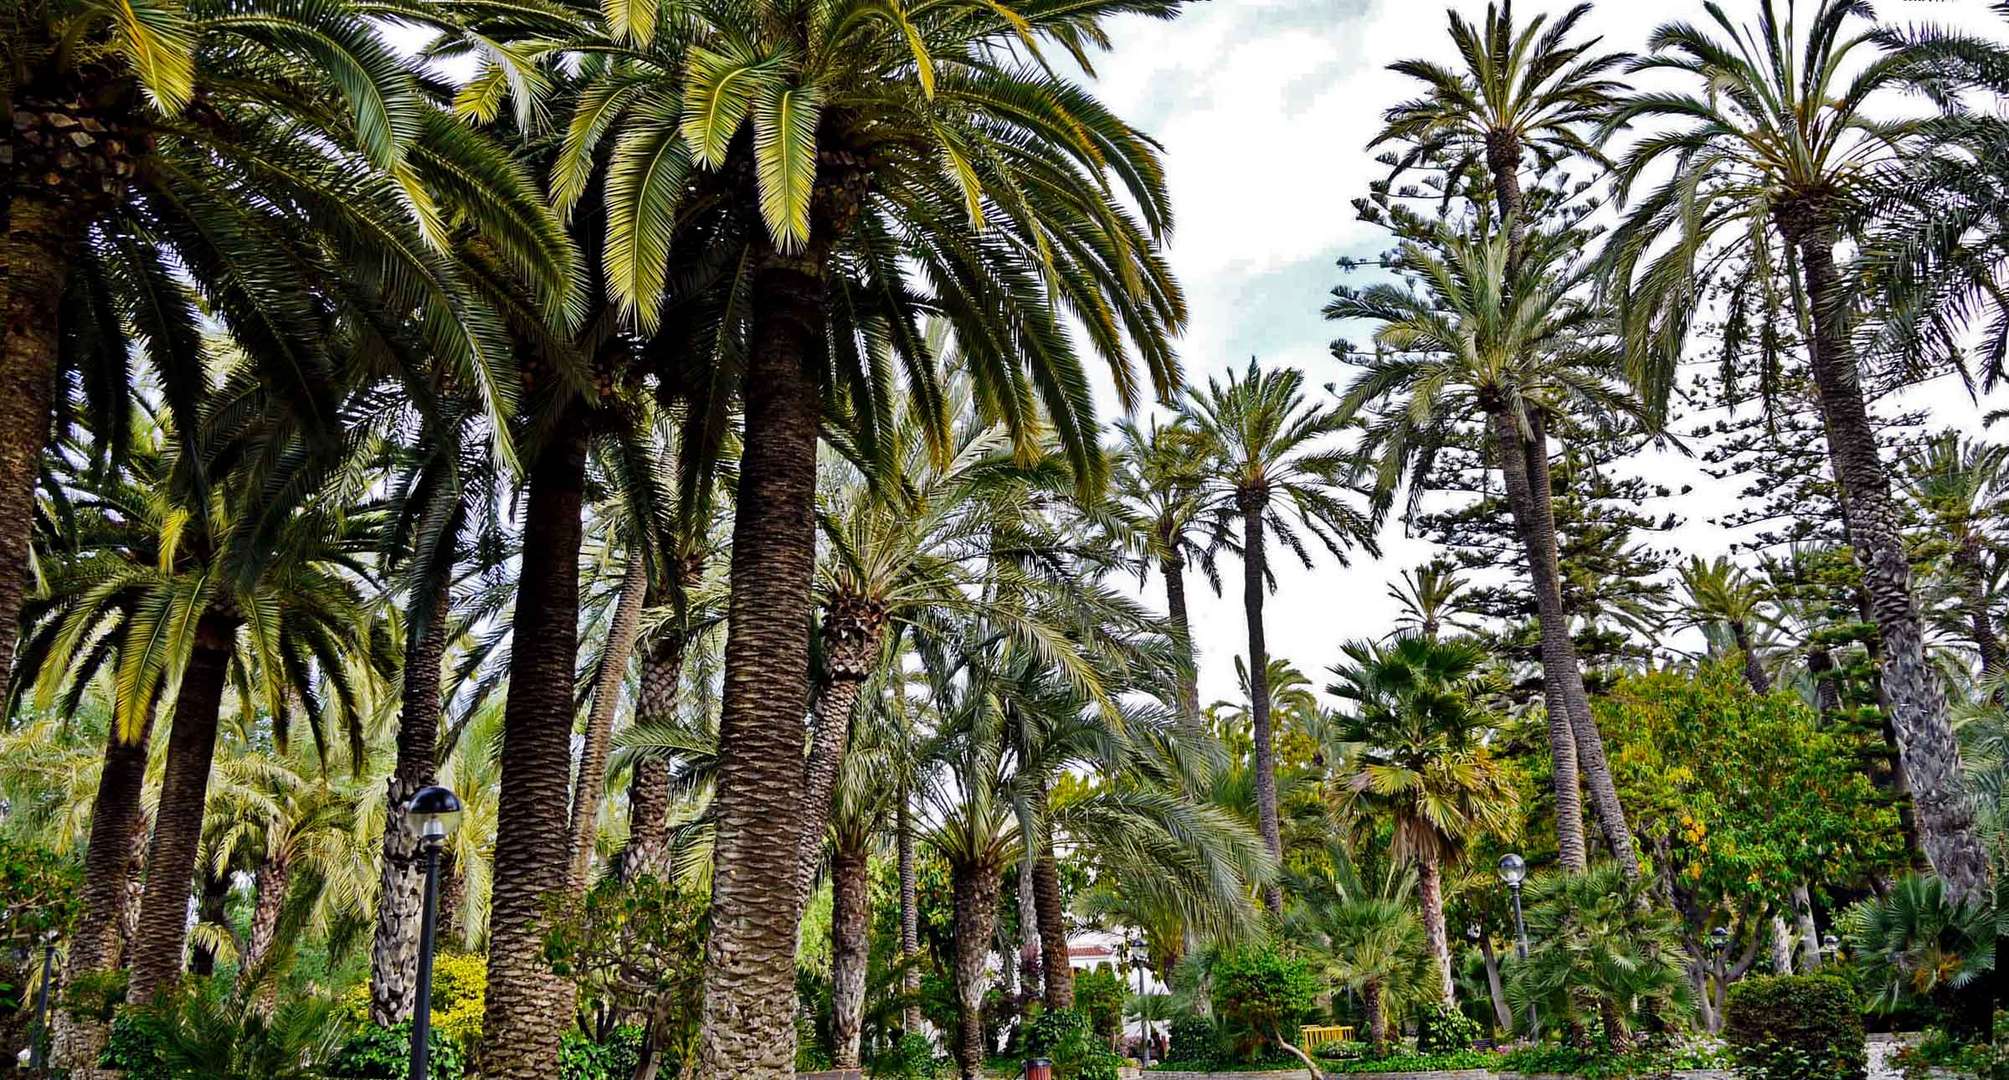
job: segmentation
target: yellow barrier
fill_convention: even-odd
[[[1353,1026],[1334,1025],[1328,1026],[1306,1025],[1301,1028],[1301,1049],[1308,1055],[1327,1045],[1352,1041],[1354,1036]]]

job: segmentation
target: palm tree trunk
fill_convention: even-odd
[[[1521,139],[1509,129],[1495,129],[1488,132],[1485,141],[1486,160],[1493,184],[1497,211],[1510,230],[1509,266],[1517,265],[1523,245],[1526,229],[1522,213],[1524,198],[1518,174],[1522,153]]]
[[[114,968],[121,930],[132,896],[130,892],[135,838],[144,828],[142,802],[151,728],[149,721],[130,739],[122,739],[115,725],[109,734],[92,814],[89,843],[86,849],[79,921],[69,946],[63,980],[67,986]],[[60,1008],[53,1017],[53,1062],[60,1070],[94,1068],[109,1032],[103,1025]]]
[[[174,704],[165,768],[157,808],[128,991],[128,1001],[144,1005],[175,984],[181,974],[187,927],[187,904],[203,824],[207,790],[236,623],[228,617],[212,612],[202,615]]]
[[[985,966],[994,929],[1000,870],[995,866],[983,865],[971,867],[951,867],[955,956],[954,974],[958,1005],[958,1035],[955,1048],[960,1080],[981,1080],[989,1048],[985,1045],[982,1005],[986,985]]]
[[[571,889],[574,895],[584,894],[591,868],[600,802],[605,788],[605,771],[616,706],[639,632],[649,578],[648,559],[639,544],[631,548],[603,651],[596,669],[592,703],[587,721],[570,810]]]
[[[1808,649],[1806,660],[1808,675],[1814,686],[1817,710],[1824,718],[1839,710],[1842,701],[1838,682],[1839,678],[1831,651],[1824,646],[1813,646]]]
[[[1987,589],[1987,571],[1983,550],[1983,539],[1979,532],[1970,532],[1955,553],[1952,561],[1960,583],[1961,601],[1970,626],[1970,632],[1984,674],[2000,672],[2002,664],[2001,646],[1989,611]]]
[[[1267,589],[1264,539],[1266,492],[1246,491],[1236,494],[1244,525],[1244,604],[1248,643],[1248,662],[1253,732],[1255,780],[1260,834],[1271,855],[1281,864],[1282,852],[1267,669],[1267,656],[1263,609]],[[1273,915],[1282,913],[1282,889],[1277,885],[1266,886],[1263,899]]]
[[[715,816],[713,928],[709,938],[697,1080],[783,1080],[793,1075],[797,888],[803,835],[803,726],[809,703],[809,643],[815,551],[814,511],[820,394],[811,365],[820,348],[824,285],[818,260],[789,265],[776,260],[761,270],[755,286],[753,339],[744,384],[745,433],[734,529]]]
[[[1568,654],[1559,678],[1563,698],[1568,708],[1581,777],[1591,797],[1593,809],[1616,861],[1629,880],[1637,880],[1642,875],[1635,842],[1626,819],[1606,757],[1603,741],[1590,708],[1581,668],[1569,630],[1569,617],[1560,592],[1559,539],[1553,512],[1553,496],[1544,416],[1538,411],[1530,414],[1530,436],[1523,444],[1529,488],[1533,536],[1543,556],[1544,567],[1552,586],[1538,589],[1539,602],[1553,605],[1552,616],[1543,616],[1545,640],[1553,631]]]
[[[1975,830],[1973,807],[1966,794],[1958,746],[1947,719],[1945,703],[1924,654],[1922,629],[1888,476],[1865,405],[1833,255],[1834,233],[1818,224],[1794,232],[1814,320],[1813,375],[1828,434],[1831,463],[1842,491],[1844,515],[1883,647],[1882,686],[1888,700],[1904,777],[1911,788],[1921,848],[1955,900],[1987,904],[1992,897],[1987,858]]]
[[[1033,864],[1033,879],[1036,913],[1040,942],[1045,1007],[1050,1010],[1071,1009],[1075,1003],[1072,968],[1070,961],[1065,911],[1063,907],[1057,864],[1049,837]]]
[[[1383,999],[1383,988],[1379,982],[1370,980],[1362,988],[1362,1000],[1367,1022],[1371,1052],[1376,1057],[1385,1057],[1388,1052],[1389,1035],[1386,1011]]]
[[[1513,1012],[1506,998],[1498,957],[1493,945],[1490,933],[1484,933],[1479,937],[1489,993],[1497,1029],[1502,1032],[1511,1032],[1514,1028]]]
[[[629,791],[630,821],[628,845],[620,863],[623,880],[632,881],[645,876],[666,879],[669,872],[669,836],[668,823],[670,771],[669,761],[653,755],[635,762]],[[667,723],[674,719],[686,640],[680,628],[670,628],[644,651],[635,720],[638,725]]]
[[[11,674],[22,598],[28,583],[30,545],[34,521],[35,487],[41,455],[49,436],[59,350],[58,310],[81,231],[79,215],[45,198],[17,196],[11,199],[6,246],[6,281],[0,341],[0,680]]]
[[[1160,568],[1165,584],[1168,609],[1168,622],[1180,666],[1177,707],[1182,730],[1189,735],[1198,735],[1202,729],[1197,678],[1197,657],[1192,643],[1185,580],[1185,560],[1175,551],[1168,551],[1160,560]]]
[[[853,715],[865,684],[878,667],[887,605],[872,599],[838,592],[826,601],[822,627],[825,679],[812,704],[813,733],[802,782],[803,815],[797,889],[798,903],[805,902],[821,856],[835,789],[852,724]]]
[[[291,881],[291,859],[283,855],[266,858],[254,874],[255,900],[239,972],[240,989],[248,989],[244,984],[247,979],[255,977],[260,980],[251,999],[252,1008],[268,1016],[276,1002],[277,981],[262,970],[276,940],[279,919]]]
[[[1566,620],[1562,615],[1558,575],[1553,546],[1544,547],[1535,524],[1540,513],[1533,505],[1532,485],[1527,469],[1528,456],[1522,451],[1526,440],[1511,412],[1502,407],[1488,412],[1496,454],[1502,470],[1510,508],[1522,540],[1523,555],[1536,596],[1541,638],[1541,655],[1558,829],[1558,860],[1564,870],[1578,873],[1589,866],[1584,834],[1580,777],[1574,733],[1563,689],[1565,674],[1581,676]]]
[[[226,927],[228,920],[227,904],[233,885],[233,877],[228,871],[220,872],[204,866],[194,878],[197,885],[193,915],[196,925]],[[215,974],[218,951],[215,945],[198,942],[187,950],[186,972],[200,979],[208,979]]]
[[[896,854],[899,883],[900,955],[902,967],[902,991],[907,1003],[903,1010],[902,1027],[905,1033],[918,1034],[923,1020],[918,1001],[920,989],[919,952],[918,873],[908,785],[902,778],[896,811]]]
[[[1043,1000],[1043,963],[1034,871],[1035,858],[1029,856],[1021,858],[1018,869],[1017,896],[1019,924],[1018,977],[1019,982],[1018,1009],[1021,1016],[1030,1016],[1033,1002]]]
[[[840,844],[834,856],[832,870],[833,903],[831,941],[833,1067],[839,1070],[860,1068],[860,1048],[869,951],[868,936],[870,888],[868,854],[863,845]]]
[[[419,856],[421,839],[405,808],[416,791],[434,782],[437,768],[442,672],[448,633],[449,579],[442,574],[434,589],[431,617],[423,622],[423,630],[409,640],[402,676],[400,711],[394,770],[386,785],[386,809],[376,925],[371,954],[371,1017],[374,1024],[388,1027],[410,1019],[415,1004],[420,923],[424,878]]]
[[[1762,696],[1770,693],[1772,689],[1771,678],[1759,661],[1746,625],[1741,621],[1733,621],[1730,625],[1736,645],[1742,655],[1743,668],[1747,682],[1754,693]]]
[[[1448,1007],[1456,1004],[1455,987],[1445,917],[1441,863],[1433,852],[1418,859],[1418,897],[1430,950],[1438,970],[1439,986],[1442,1000]]]
[[[567,815],[578,611],[578,565],[587,440],[583,407],[574,403],[556,423],[531,463],[503,725],[503,744],[492,877],[487,984],[479,1074],[487,1080],[547,1080],[558,1073],[559,1036],[571,1018],[570,984],[554,975],[544,957],[545,922],[550,903],[567,894],[571,864]]]

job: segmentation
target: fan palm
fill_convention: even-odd
[[[1368,516],[1344,499],[1346,457],[1330,444],[1339,429],[1335,411],[1309,402],[1302,373],[1294,369],[1262,370],[1253,359],[1242,377],[1230,372],[1225,382],[1211,377],[1205,390],[1191,389],[1181,408],[1196,430],[1205,464],[1200,494],[1205,513],[1211,515],[1215,546],[1231,542],[1240,548],[1244,570],[1243,598],[1248,644],[1247,664],[1260,829],[1272,856],[1281,860],[1283,850],[1278,817],[1264,601],[1275,582],[1268,560],[1273,538],[1309,569],[1313,560],[1302,536],[1307,533],[1343,564],[1353,546],[1376,550]],[[1265,898],[1274,913],[1281,910],[1282,894],[1273,887]]]
[[[1486,230],[1483,212],[1476,227],[1417,218],[1397,209],[1393,218],[1403,239],[1394,263],[1421,283],[1414,289],[1391,283],[1335,288],[1326,316],[1372,323],[1377,351],[1346,386],[1335,412],[1346,421],[1367,421],[1355,454],[1372,473],[1377,507],[1388,507],[1406,481],[1411,512],[1426,492],[1439,452],[1477,421],[1502,474],[1536,605],[1556,800],[1560,859],[1566,867],[1586,867],[1578,776],[1590,789],[1599,822],[1622,865],[1637,873],[1637,856],[1590,707],[1562,593],[1549,445],[1552,431],[1568,439],[1575,419],[1630,414],[1635,408],[1618,384],[1618,355],[1608,340],[1609,314],[1581,294],[1591,271],[1573,258],[1587,239],[1572,229],[1539,229],[1524,235],[1514,258],[1509,238]]]
[[[1425,95],[1387,109],[1383,128],[1368,148],[1392,141],[1406,146],[1391,162],[1394,176],[1422,164],[1442,164],[1453,179],[1478,171],[1493,192],[1499,221],[1517,232],[1527,227],[1521,172],[1531,156],[1538,175],[1574,158],[1601,159],[1586,137],[1602,121],[1625,86],[1609,76],[1626,60],[1622,53],[1594,53],[1600,39],[1570,41],[1576,26],[1592,9],[1589,3],[1575,4],[1551,24],[1544,13],[1517,27],[1511,1],[1489,5],[1483,24],[1475,27],[1454,10],[1449,13],[1449,31],[1464,67],[1461,71],[1423,60],[1401,60],[1389,69],[1426,84]],[[1454,181],[1445,185],[1446,198],[1458,189]]]
[[[1763,583],[1753,578],[1728,559],[1721,557],[1706,561],[1696,555],[1678,569],[1680,583],[1687,595],[1688,621],[1697,626],[1719,626],[1728,632],[1731,641],[1742,657],[1746,681],[1754,692],[1762,695],[1771,692],[1772,681],[1761,660],[1752,634],[1753,624],[1764,621],[1768,597]]]
[[[1756,26],[1738,26],[1720,8],[1709,8],[1714,30],[1673,22],[1655,31],[1652,52],[1631,65],[1637,72],[1669,72],[1689,82],[1692,91],[1633,95],[1606,122],[1609,132],[1646,120],[1671,125],[1639,137],[1615,167],[1621,193],[1629,196],[1649,169],[1672,164],[1668,180],[1636,199],[1606,248],[1611,292],[1619,297],[1628,362],[1651,407],[1662,410],[1687,329],[1709,284],[1723,282],[1731,292],[1725,354],[1739,355],[1752,309],[1766,326],[1790,303],[1805,341],[1851,547],[1859,563],[1882,644],[1882,681],[1926,856],[1962,900],[1989,896],[1988,873],[1944,700],[1928,661],[1890,477],[1868,414],[1855,342],[1856,319],[1838,252],[1860,208],[1865,173],[1909,154],[1920,134],[1917,124],[1879,115],[1904,85],[1916,58],[1882,49],[1856,22],[1872,14],[1862,0],[1823,0],[1802,20],[1796,8],[1759,0]],[[1767,369],[1777,364],[1775,335],[1766,334],[1762,350]]]
[[[1364,880],[1346,851],[1334,846],[1316,873],[1290,879],[1292,901],[1283,925],[1323,960],[1330,982],[1360,996],[1366,1015],[1370,1048],[1377,1057],[1389,1053],[1390,1018],[1412,1002],[1427,1000],[1436,993],[1433,963],[1422,924],[1407,901],[1412,879],[1392,874],[1371,883]]]
[[[1509,994],[1519,1009],[1535,1003],[1543,1017],[1564,1022],[1579,1030],[1595,1010],[1611,1047],[1622,1053],[1632,1048],[1635,1018],[1645,1012],[1685,1003],[1689,988],[1684,972],[1680,925],[1671,913],[1651,903],[1648,884],[1625,878],[1616,867],[1602,866],[1583,873],[1557,873],[1536,878],[1528,887],[1527,936],[1536,943],[1526,960],[1512,967]]]
[[[1333,736],[1348,749],[1338,779],[1342,807],[1386,813],[1394,821],[1395,855],[1415,863],[1423,922],[1446,1005],[1454,1002],[1453,971],[1444,911],[1444,866],[1461,858],[1466,843],[1480,833],[1500,833],[1514,820],[1519,800],[1506,771],[1484,743],[1485,717],[1479,702],[1486,688],[1479,673],[1488,658],[1484,649],[1467,641],[1441,642],[1412,635],[1383,646],[1356,641],[1342,647],[1347,660],[1332,669],[1338,681],[1327,689],[1344,703]]]
[[[1840,921],[1856,963],[1864,969],[1874,993],[1871,1006],[1884,1011],[1895,1010],[1924,999],[1948,1010],[1948,1016],[1958,1016],[1959,991],[1993,972],[1999,931],[1992,908],[1956,900],[1940,878],[1910,873],[1895,883],[1888,896],[1867,898],[1843,913]]]

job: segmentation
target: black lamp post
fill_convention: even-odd
[[[1126,938],[1128,957],[1137,974],[1138,1012],[1141,1034],[1140,1066],[1148,1069],[1151,1065],[1151,1048],[1152,1030],[1148,1004],[1146,998],[1146,962],[1148,958],[1148,951],[1142,942]]]
[[[1516,956],[1524,964],[1528,957],[1529,950],[1521,896],[1527,872],[1526,863],[1521,855],[1509,852],[1498,861],[1497,870],[1500,878],[1510,889],[1516,929]],[[1532,1039],[1539,1033],[1538,1011],[1532,1002],[1528,1011],[1529,1035]]]
[[[437,918],[439,860],[443,841],[460,816],[463,807],[456,795],[446,787],[430,786],[415,792],[407,807],[408,816],[419,826],[425,868],[417,978],[409,1074],[410,1080],[429,1080],[431,982]]]
[[[1840,955],[1841,943],[1838,937],[1831,933],[1823,937],[1820,948],[1824,959],[1828,964],[1838,962]]]
[[[46,1067],[49,1047],[49,999],[53,973],[53,961],[58,935],[57,930],[51,929],[44,933],[41,978],[37,996],[34,1040],[31,1045],[30,1068],[39,1070]]]

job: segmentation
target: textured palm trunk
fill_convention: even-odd
[[[1050,1010],[1073,1008],[1075,1001],[1072,969],[1069,955],[1066,913],[1063,907],[1056,859],[1049,839],[1033,865],[1035,905],[1040,940],[1045,1007]]]
[[[1500,1032],[1511,1032],[1514,1028],[1513,1014],[1506,997],[1498,957],[1489,932],[1481,935],[1479,940],[1496,1027]]]
[[[449,585],[443,575],[433,598],[433,614],[420,633],[409,640],[401,684],[401,702],[394,769],[387,782],[377,918],[371,953],[371,1016],[373,1023],[388,1027],[411,1019],[416,999],[418,949],[424,878],[418,831],[405,809],[414,793],[434,782],[437,768],[442,672],[448,633]]]
[[[861,1039],[869,948],[868,937],[870,888],[868,855],[865,847],[842,844],[834,854],[832,869],[833,906],[831,932],[831,954],[833,1067],[840,1070],[860,1068]]]
[[[1374,1056],[1385,1057],[1389,1049],[1389,1032],[1382,985],[1377,981],[1370,980],[1362,986],[1362,1003],[1367,1022],[1370,1047]]]
[[[1945,703],[1924,652],[1922,629],[1888,476],[1866,408],[1833,256],[1834,233],[1818,223],[1793,231],[1814,316],[1813,373],[1829,441],[1830,460],[1839,484],[1852,549],[1862,572],[1882,648],[1882,680],[1904,776],[1910,788],[1921,848],[1955,900],[1979,903],[1992,902],[1988,861],[1975,829],[1973,807],[1966,793],[1958,746],[1947,719]]]
[[[137,898],[131,893],[135,836],[144,834],[143,796],[151,722],[143,725],[132,740],[121,739],[116,727],[109,734],[93,809],[80,901],[81,913],[69,945],[63,979],[67,986],[114,968],[129,904]],[[53,1061],[59,1069],[75,1070],[95,1067],[109,1032],[104,1025],[59,1009],[53,1019]]]
[[[958,1030],[955,1048],[960,1080],[981,1080],[989,1048],[985,1045],[982,1009],[985,986],[985,964],[994,930],[1000,871],[997,866],[952,867],[953,922],[955,942],[954,975],[958,1006]]]
[[[1518,134],[1506,129],[1495,129],[1488,132],[1485,141],[1485,154],[1494,189],[1496,207],[1501,218],[1510,228],[1509,266],[1517,265],[1524,242],[1526,228],[1522,218],[1523,194],[1518,172],[1522,154],[1522,143]]]
[[[547,1080],[558,1073],[559,1038],[572,1017],[571,985],[553,974],[543,951],[549,905],[567,895],[571,866],[567,813],[578,611],[578,567],[587,439],[581,407],[574,404],[550,432],[530,468],[503,727],[503,743],[492,876],[486,997],[479,1071],[484,1080]]]
[[[631,549],[603,651],[598,664],[569,816],[570,883],[574,895],[582,895],[590,877],[600,802],[605,789],[605,773],[614,717],[628,665],[638,638],[649,578],[646,556],[638,546]]]
[[[1254,748],[1255,782],[1260,833],[1270,854],[1281,864],[1282,852],[1268,681],[1264,615],[1266,588],[1264,517],[1268,493],[1261,491],[1237,492],[1238,507],[1243,515],[1244,539],[1244,603],[1248,645],[1248,660]],[[1264,889],[1264,902],[1273,914],[1282,914],[1282,888],[1272,884]]]
[[[812,704],[811,715],[814,728],[802,778],[803,815],[797,889],[799,903],[806,901],[822,852],[825,833],[857,703],[880,658],[888,607],[880,600],[838,592],[827,600],[821,629],[826,677]]]
[[[1772,689],[1772,680],[1760,662],[1745,623],[1741,621],[1734,621],[1729,624],[1736,644],[1742,656],[1744,673],[1748,684],[1755,694],[1768,695]]]
[[[1575,739],[1564,690],[1566,675],[1581,676],[1566,620],[1562,617],[1558,575],[1553,546],[1545,550],[1533,525],[1537,516],[1523,447],[1526,440],[1512,414],[1501,407],[1489,412],[1495,451],[1502,470],[1510,508],[1522,542],[1523,555],[1537,599],[1541,657],[1558,831],[1558,860],[1563,869],[1578,873],[1589,866],[1584,833],[1580,776]]]
[[[1018,962],[1018,1011],[1023,1016],[1030,1016],[1032,1003],[1043,1000],[1043,969],[1037,898],[1035,894],[1034,859],[1026,856],[1020,860],[1018,869],[1017,894],[1019,937]]]
[[[745,435],[734,529],[715,818],[713,924],[707,948],[702,1032],[696,1076],[701,1080],[783,1080],[793,1076],[797,884],[806,813],[802,796],[804,724],[809,703],[809,643],[815,551],[814,512],[820,395],[811,365],[821,348],[823,285],[820,260],[793,266],[772,260],[755,281],[753,341],[744,382]]]
[[[914,835],[909,802],[911,794],[904,778],[900,785],[896,810],[896,855],[899,884],[900,957],[903,968],[902,989],[907,1003],[903,1009],[902,1026],[904,1032],[918,1034],[923,1020],[918,1001],[920,989],[919,953],[918,875]]]
[[[1160,569],[1165,583],[1168,609],[1168,621],[1180,666],[1177,707],[1182,730],[1190,735],[1198,735],[1202,730],[1197,674],[1197,659],[1191,636],[1185,581],[1185,560],[1171,545],[1177,541],[1175,537],[1160,537],[1168,546],[1168,552],[1160,558]]]
[[[277,981],[264,970],[276,940],[279,920],[292,879],[290,858],[284,855],[266,858],[254,874],[255,899],[240,970],[241,989],[252,989],[245,983],[254,977],[259,980],[250,999],[251,1007],[260,1014],[269,1015],[276,1003]]]
[[[665,880],[669,875],[669,832],[668,827],[670,763],[661,757],[651,756],[636,761],[630,785],[630,824],[628,846],[620,862],[623,879],[631,881],[647,876]],[[670,628],[644,651],[636,712],[637,725],[663,724],[674,720],[686,640],[681,630]]]
[[[1622,1054],[1628,1053],[1635,1047],[1636,1041],[1626,1017],[1610,999],[1604,999],[1599,1002],[1599,1010],[1607,1040],[1613,1052]]]
[[[1452,964],[1445,918],[1441,862],[1432,854],[1418,859],[1418,897],[1429,947],[1437,970],[1441,1000],[1448,1006],[1455,1006],[1456,1000]]]
[[[34,520],[34,492],[40,457],[49,436],[59,348],[57,312],[82,229],[77,215],[44,198],[15,196],[9,202],[3,323],[0,328],[0,437],[0,680],[11,674],[22,598],[28,583],[30,545]]]
[[[1578,656],[1569,633],[1569,615],[1560,593],[1559,538],[1553,512],[1553,495],[1544,416],[1538,411],[1530,416],[1531,432],[1523,447],[1529,484],[1532,536],[1551,585],[1537,590],[1541,603],[1552,606],[1552,614],[1543,616],[1544,638],[1556,633],[1559,645],[1567,650],[1559,681],[1569,713],[1581,779],[1591,798],[1593,810],[1618,865],[1630,880],[1639,880],[1641,871],[1636,845],[1611,775],[1601,734],[1591,711]]]
[[[1977,532],[1970,532],[1955,553],[1952,561],[1959,581],[1962,605],[1969,623],[1970,634],[1977,651],[1983,673],[2000,672],[2002,664],[2001,648],[1988,605],[1987,569],[1983,551],[1983,537]]]
[[[1825,717],[1837,712],[1841,705],[1841,697],[1836,668],[1831,651],[1822,645],[1808,649],[1806,664],[1809,677],[1814,686],[1816,707],[1819,713]]]
[[[228,872],[218,872],[212,868],[203,868],[196,876],[195,904],[193,914],[196,925],[227,926],[228,920],[227,904],[233,885],[232,875]],[[188,973],[201,979],[208,979],[216,973],[217,949],[214,945],[198,943],[188,948],[186,968]]]
[[[181,974],[187,927],[187,904],[199,845],[223,693],[225,689],[235,623],[213,612],[202,615],[174,704],[167,755],[159,798],[129,982],[128,1001],[141,1004],[151,1002],[157,993],[173,987]]]

